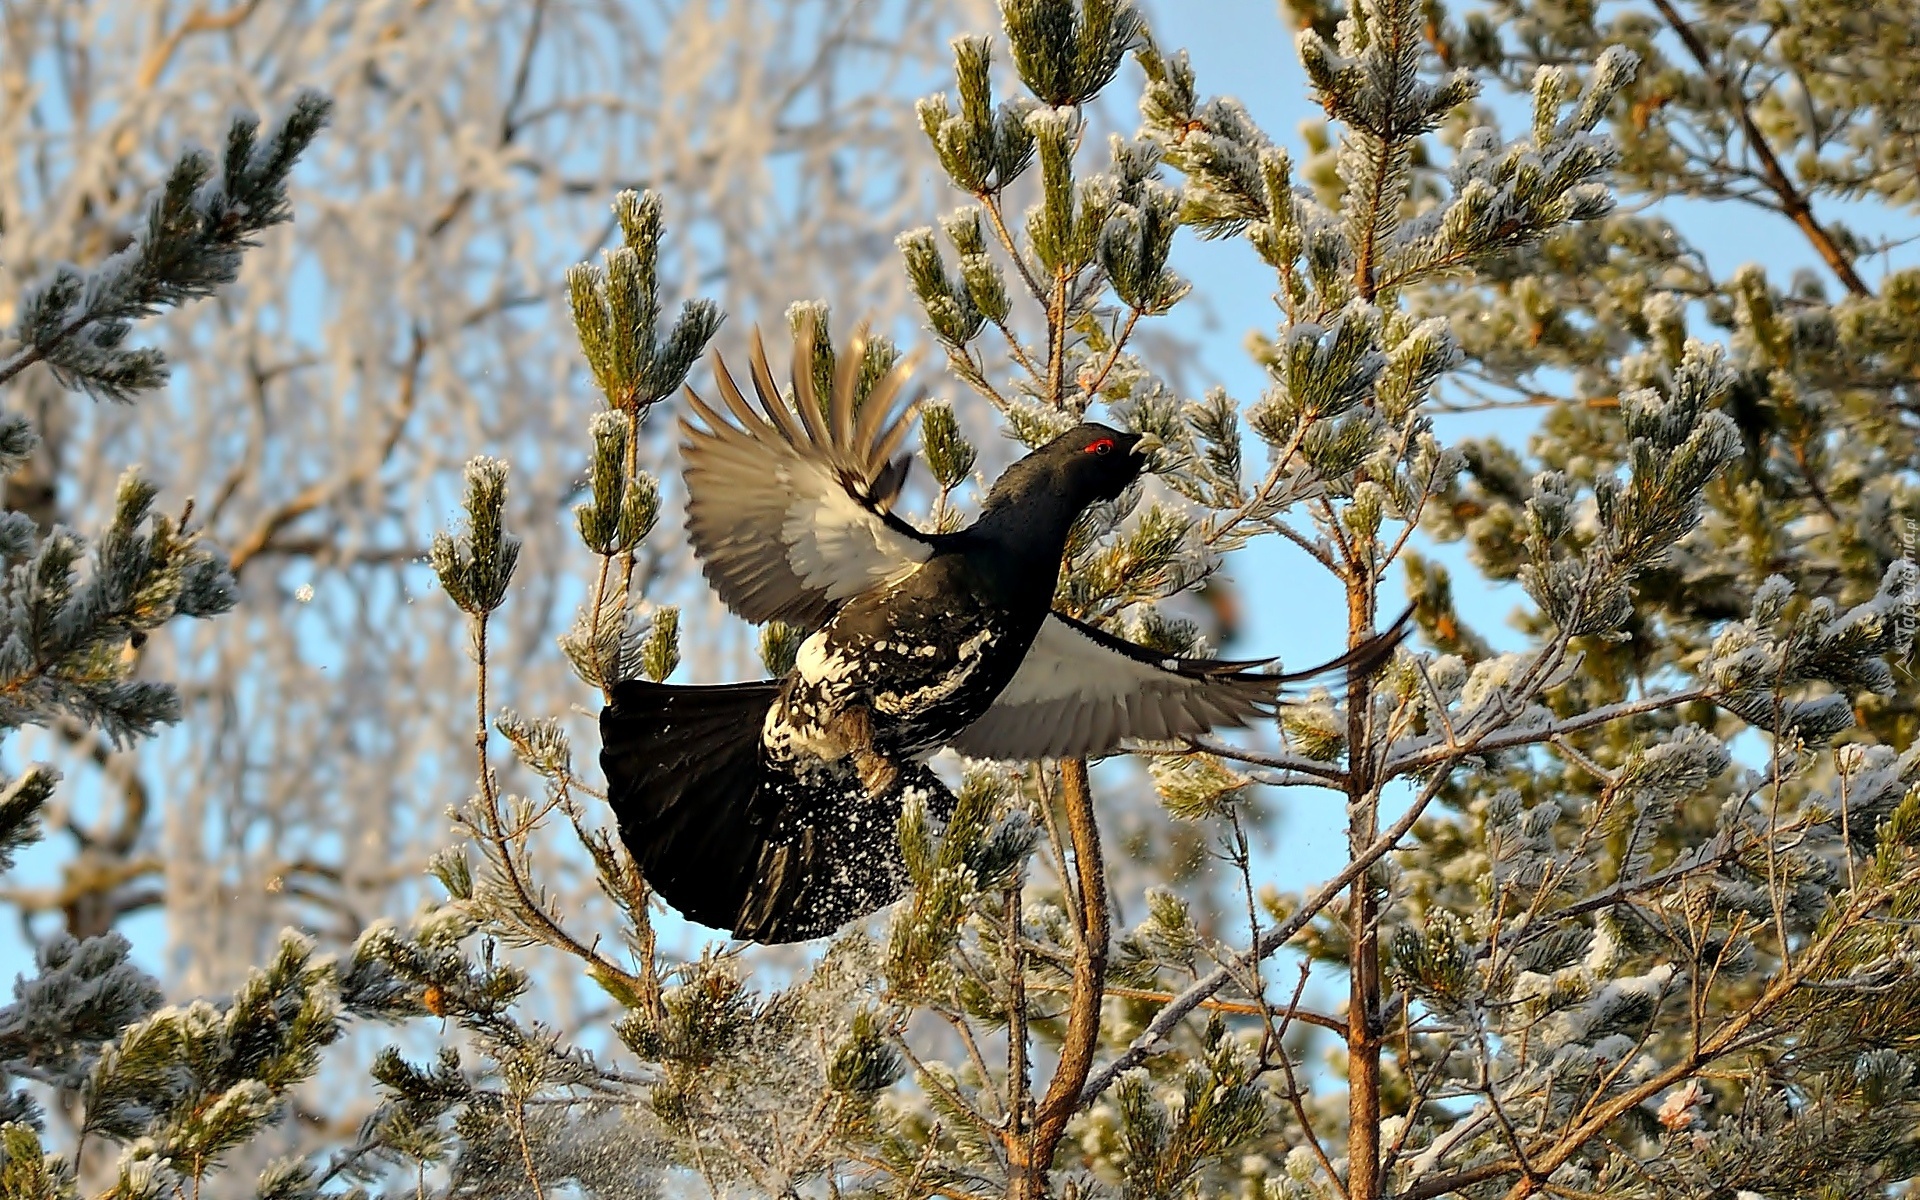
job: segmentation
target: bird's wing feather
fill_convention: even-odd
[[[1392,628],[1319,668],[1288,675],[1264,674],[1248,670],[1264,663],[1180,658],[1161,654],[1055,612],[1049,614],[1017,672],[986,713],[950,742],[954,749],[972,757],[1019,760],[1110,755],[1127,741],[1161,741],[1203,734],[1214,727],[1238,725],[1275,710],[1284,686],[1337,670],[1364,674],[1379,666],[1405,636],[1410,610]]]
[[[759,409],[750,404],[716,355],[715,376],[726,415],[688,389],[688,403],[697,421],[683,419],[681,448],[688,494],[688,530],[707,579],[730,609],[753,623],[778,620],[806,627],[820,626],[845,600],[909,572],[931,555],[933,543],[889,511],[905,479],[907,459],[888,460],[906,436],[916,405],[890,411],[911,368],[904,360],[873,385],[855,419],[854,399],[865,351],[861,336],[838,356],[832,394],[824,412],[813,387],[813,333],[809,324],[796,339],[791,406],[776,385],[757,332],[752,340],[752,386]]]

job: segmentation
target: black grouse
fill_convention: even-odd
[[[687,401],[704,426],[681,421],[689,532],[709,582],[729,608],[750,622],[784,621],[811,630],[785,679],[717,686],[672,686],[636,680],[618,684],[601,716],[603,767],[622,836],[649,884],[688,919],[762,943],[819,938],[896,900],[906,881],[895,829],[901,808],[917,795],[938,816],[951,812],[952,795],[924,760],[946,745],[972,757],[1021,760],[1109,755],[1126,742],[1177,739],[1274,711],[1282,684],[1331,669],[1370,670],[1398,644],[1405,622],[1321,668],[1290,677],[1249,671],[1258,664],[1167,657],[1051,610],[1070,526],[1091,503],[1115,498],[1142,473],[1149,441],[1099,424],[1081,424],[1010,466],[995,483],[973,525],[954,533],[924,534],[892,513],[910,458],[892,456],[907,436],[915,405],[891,413],[909,370],[903,362],[876,382],[856,409],[862,342],[840,353],[826,405],[815,396],[811,330],[795,339],[791,405],[781,395],[757,333],[751,343],[752,386],[760,407],[751,406],[716,355],[714,375],[731,422],[688,388]]]

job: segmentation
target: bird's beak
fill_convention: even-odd
[[[1137,435],[1137,440],[1131,450],[1132,456],[1140,462],[1143,471],[1151,472],[1156,469],[1156,452],[1162,449],[1164,444],[1158,436],[1150,432],[1143,432]]]

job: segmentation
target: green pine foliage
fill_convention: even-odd
[[[1910,928],[1920,905],[1920,758],[1906,677],[1915,613],[1911,280],[1865,270],[1865,246],[1813,207],[1823,197],[1911,204],[1910,165],[1878,133],[1905,126],[1903,41],[1854,7],[1608,6],[1379,0],[1295,5],[1306,74],[1329,120],[1296,158],[1117,0],[1004,0],[1002,36],[954,42],[956,94],[921,101],[918,116],[961,207],[897,243],[929,335],[965,394],[923,410],[928,528],[952,528],[978,493],[966,405],[1034,446],[1093,408],[1164,443],[1153,479],[1090,513],[1072,539],[1057,604],[1169,652],[1205,652],[1199,629],[1157,605],[1208,582],[1229,552],[1261,537],[1292,542],[1344,599],[1356,642],[1393,617],[1405,579],[1423,637],[1374,677],[1304,694],[1255,740],[1139,747],[1167,819],[1229,885],[1207,889],[1112,828],[1085,763],[968,764],[947,820],[909,805],[898,831],[913,889],[892,912],[796,963],[717,945],[681,960],[661,951],[647,887],[606,829],[561,722],[489,711],[491,616],[513,597],[504,464],[474,460],[462,534],[437,541],[432,564],[472,624],[479,675],[476,793],[455,815],[469,842],[433,864],[447,900],[366,948],[387,981],[462,1033],[437,1059],[381,1058],[384,1107],[367,1132],[398,1187],[453,1196],[711,1190],[712,1194],[1332,1198],[1880,1195],[1920,1172],[1920,986]],[[569,279],[584,359],[607,404],[581,435],[589,466],[576,528],[592,564],[568,652],[587,687],[671,674],[693,627],[642,591],[663,488],[636,466],[642,424],[684,379],[719,320],[697,303],[661,332],[659,204],[628,194],[614,204],[624,245]],[[1253,349],[1268,378],[1262,395],[1182,397],[1132,342],[1190,291],[1171,265],[1180,229],[1235,242],[1273,272],[1276,312]],[[1845,295],[1751,267],[1719,280],[1661,218],[1615,201],[1675,194],[1772,206],[1809,239]],[[1250,835],[1267,785],[1314,790],[1348,817],[1346,854],[1297,892],[1260,877]],[[533,946],[568,958],[608,995],[612,1039],[571,1041],[532,1017]],[[1466,624],[1444,568],[1419,548],[1458,540],[1516,607],[1518,640]],[[1448,411],[1493,399],[1543,410],[1528,446],[1448,439]],[[543,872],[583,850],[620,921],[591,929],[542,889]],[[1136,135],[1098,139],[1090,108],[1130,54],[1145,77]],[[785,670],[803,631],[769,626],[759,642],[769,672]],[[869,342],[872,376],[897,352]],[[821,303],[791,315],[828,327]]]
[[[291,218],[285,186],[292,167],[325,123],[330,103],[315,92],[298,96],[282,124],[261,143],[257,118],[246,116],[232,121],[218,168],[209,154],[193,150],[178,157],[161,189],[148,203],[146,221],[126,248],[90,269],[62,266],[24,296],[6,355],[0,357],[0,386],[34,364],[45,363],[63,385],[103,399],[125,402],[165,384],[167,363],[159,350],[124,346],[135,321],[213,293],[236,279],[244,250],[264,231]]]
[[[393,1020],[421,1012],[418,999],[397,986],[363,940],[346,962],[317,957],[308,938],[288,930],[272,960],[229,997],[169,1007],[158,982],[132,960],[132,945],[116,931],[80,940],[63,934],[39,945],[33,974],[20,977],[0,1015],[0,1195],[21,1200],[61,1200],[82,1195],[138,1200],[197,1195],[205,1185],[252,1186],[221,1178],[238,1153],[287,1116],[290,1093],[315,1073],[323,1051],[342,1036],[351,1017]],[[19,512],[0,515],[0,731],[72,723],[101,730],[118,743],[144,737],[179,717],[179,697],[166,683],[134,678],[131,649],[178,617],[210,618],[232,609],[236,598],[224,557],[192,529],[189,510],[174,518],[157,511],[158,488],[133,471],[121,478],[110,524],[91,539],[65,527],[43,532]],[[263,140],[253,117],[235,118],[219,165],[199,151],[181,155],[128,248],[93,268],[61,268],[26,296],[0,359],[0,385],[36,366],[96,398],[126,402],[165,383],[165,361],[155,350],[125,346],[135,321],[218,290],[235,279],[243,252],[265,230],[290,218],[287,175],[327,118],[327,101],[307,93]],[[28,768],[0,790],[0,870],[36,839],[59,779],[44,766]],[[260,1196],[310,1198],[367,1151],[359,1147],[330,1164],[274,1161],[256,1180]],[[37,435],[23,417],[0,420],[0,470],[13,471],[34,450]]]

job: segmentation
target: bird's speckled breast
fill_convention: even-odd
[[[937,558],[901,581],[855,599],[803,643],[787,688],[769,713],[763,733],[770,758],[803,766],[808,758],[834,761],[846,753],[842,719],[851,711],[864,708],[874,751],[894,759],[938,748],[980,717],[1012,677],[1037,632],[1038,620],[1015,628],[1007,606],[983,598],[981,581],[961,558]]]

